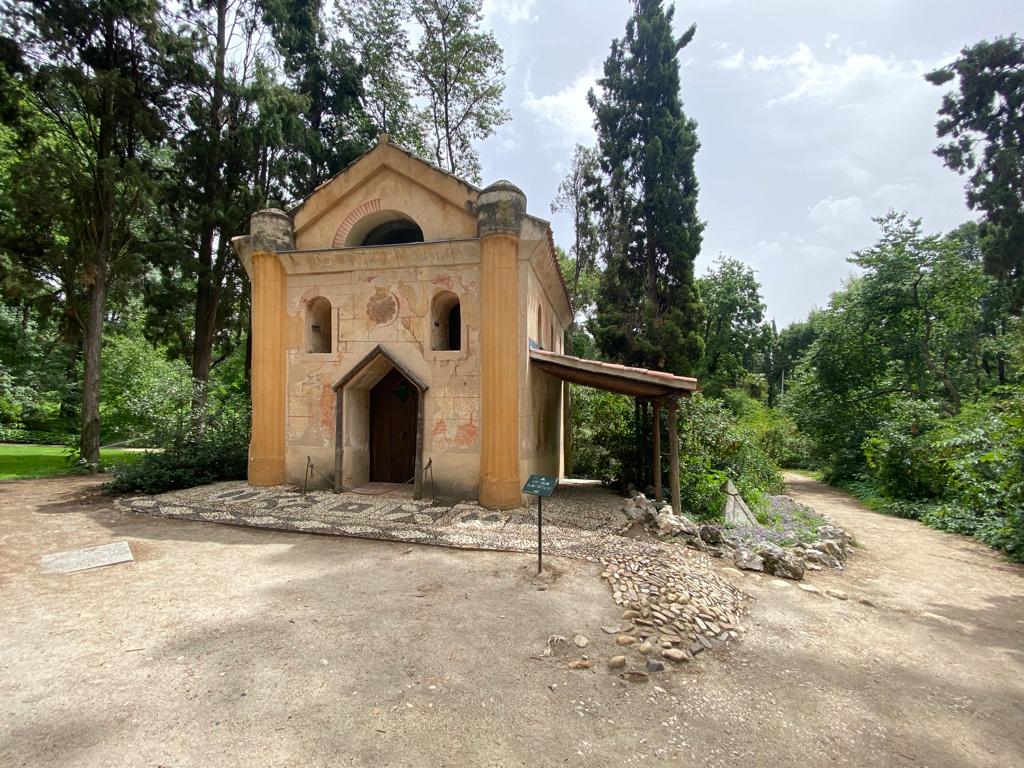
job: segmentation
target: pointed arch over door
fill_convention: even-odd
[[[336,398],[335,463],[335,491],[369,482],[376,477],[405,472],[411,451],[414,493],[415,498],[421,498],[424,432],[424,395],[429,387],[382,345],[378,345],[333,386]],[[405,482],[408,478],[404,477],[392,482]],[[352,433],[346,435],[346,424]],[[350,443],[346,455],[346,440]]]

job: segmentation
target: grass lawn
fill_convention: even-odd
[[[60,446],[21,444],[0,444],[0,481],[14,479],[43,477],[74,473],[76,469],[67,456],[66,448]],[[100,454],[104,467],[133,461],[142,454],[137,451],[118,449],[103,449]]]

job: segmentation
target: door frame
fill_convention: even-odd
[[[369,427],[370,413],[369,390],[394,368],[417,389],[416,436],[414,458],[414,499],[422,498],[423,477],[424,407],[425,393],[430,388],[393,354],[382,345],[378,345],[332,386],[335,393],[335,467],[334,488],[336,493],[344,491],[343,475],[345,456],[344,426],[345,408],[345,399],[359,393],[366,393],[365,413],[361,415],[365,418],[368,452],[370,436]],[[367,481],[369,468],[367,460]],[[354,402],[351,407],[357,407]]]

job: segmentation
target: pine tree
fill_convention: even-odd
[[[962,48],[959,59],[924,76],[930,83],[940,86],[956,81],[956,89],[944,95],[936,128],[938,137],[947,140],[934,151],[948,167],[967,178],[965,199],[971,208],[985,213],[980,230],[986,270],[1011,287],[1012,311],[1019,313],[1024,309],[1024,39],[1012,35]]]
[[[150,280],[146,297],[149,313],[147,335],[189,358],[196,383],[196,405],[202,407],[212,365],[216,365],[215,346],[227,355],[233,342],[229,326],[244,296],[244,273],[230,245],[231,238],[246,231],[251,212],[266,205],[269,191],[260,180],[260,158],[267,146],[261,124],[261,107],[286,88],[266,78],[260,60],[273,55],[264,42],[258,0],[213,0],[182,6],[179,16],[191,33],[190,66],[181,68],[175,98],[182,107],[168,178],[161,192],[163,227],[172,227],[178,236],[164,239],[163,247],[152,249],[160,278]],[[290,93],[290,103],[296,115],[304,104],[300,95]]]
[[[698,145],[695,122],[683,114],[677,53],[692,40],[696,28],[692,25],[678,41],[672,34],[673,7],[664,8],[660,0],[637,0],[623,39],[613,41],[600,83],[601,95],[591,91],[587,99],[595,113],[601,169],[605,178],[598,193],[598,208],[602,221],[606,267],[591,329],[602,355],[625,363],[685,374],[691,373],[703,354],[699,331],[703,310],[695,284],[694,261],[700,250],[703,227],[696,210],[698,187],[693,164]]]
[[[301,115],[305,135],[291,154],[288,173],[290,191],[297,199],[305,196],[327,178],[339,171],[371,146],[373,132],[360,102],[363,96],[360,67],[349,44],[330,28],[325,19],[324,0],[260,0],[264,8],[264,17],[280,53],[288,82],[306,100]]]

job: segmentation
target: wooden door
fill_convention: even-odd
[[[370,481],[404,483],[414,478],[419,391],[398,370],[393,369],[370,391]]]

